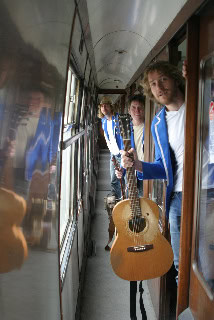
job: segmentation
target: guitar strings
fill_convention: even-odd
[[[134,185],[133,176],[133,170],[134,169],[130,168],[129,173],[130,178],[129,176],[130,188],[129,186],[130,194],[131,207],[132,219],[132,230],[134,237],[134,242],[137,243],[137,231],[136,224],[137,226],[137,221],[135,213],[135,207],[134,198],[135,200],[133,186]]]
[[[141,216],[140,199],[139,201],[137,186],[135,172],[134,168],[133,167],[131,168],[127,168],[128,190],[131,206],[130,204],[131,209],[132,227],[132,231],[134,235],[134,241],[137,245],[139,240],[140,239],[138,235],[141,229]],[[116,126],[118,129],[122,137],[123,137],[125,150],[129,150],[131,146],[127,147],[130,143],[131,132],[133,132],[133,125],[129,114],[123,116],[119,115],[118,122],[116,122]]]
[[[137,245],[138,244],[139,238],[138,233],[139,235],[141,224],[141,214],[140,201],[138,195],[137,186],[135,176],[135,171],[133,168],[129,168],[129,170],[127,170],[128,179],[129,183],[129,190],[130,190],[129,194],[131,205],[130,203],[131,210],[131,214],[133,223],[132,227],[134,236],[134,241]]]

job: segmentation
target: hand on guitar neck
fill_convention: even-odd
[[[126,169],[134,166],[134,169],[140,172],[142,172],[142,162],[139,160],[138,159],[136,151],[132,148],[128,151],[121,150],[120,152],[121,154],[121,165]]]
[[[125,170],[121,167],[117,166],[115,166],[115,174],[118,179],[122,179],[124,171]]]
[[[113,165],[114,163],[115,173],[116,177],[120,180],[120,184],[121,188],[122,198],[125,199],[125,195],[124,188],[122,180],[123,176],[123,170],[119,165],[117,162],[115,157],[113,155],[112,159]]]

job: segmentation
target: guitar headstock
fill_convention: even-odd
[[[128,114],[120,114],[118,117],[118,125],[120,133],[123,139],[125,150],[129,150],[130,148],[131,137],[131,133],[133,129],[132,127],[131,116]]]
[[[119,126],[120,130],[120,133],[124,141],[125,140],[130,140],[131,138],[131,133],[132,129],[131,122],[131,116],[128,114],[120,114],[118,117]]]

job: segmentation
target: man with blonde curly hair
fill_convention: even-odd
[[[163,103],[153,94],[151,85],[150,84],[151,78],[150,80],[151,73],[156,72],[157,72],[163,76],[170,78],[174,80],[176,84],[176,86],[183,95],[184,97],[185,93],[185,82],[183,77],[181,73],[176,66],[172,65],[165,61],[158,61],[148,66],[144,73],[144,76],[142,81],[142,85],[144,89],[144,94],[154,101],[159,105],[163,105]],[[175,95],[174,100],[176,97]]]
[[[155,145],[155,161],[151,163],[138,160],[135,150],[130,148],[129,153],[134,153],[134,162],[125,151],[122,151],[122,166],[126,168],[134,166],[136,170],[142,172],[144,179],[163,179],[167,180],[166,200],[166,214],[169,218],[171,238],[171,242],[174,255],[174,263],[176,270],[178,270],[179,262],[180,225],[181,219],[182,191],[183,169],[184,143],[185,104],[184,97],[184,79],[178,69],[174,66],[164,61],[157,61],[148,66],[144,74],[143,82],[144,94],[163,107],[155,116],[152,122],[151,129]]]

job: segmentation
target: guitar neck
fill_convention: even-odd
[[[128,193],[130,201],[131,211],[133,216],[141,216],[141,210],[139,196],[138,197],[137,181],[134,167],[130,167],[126,169],[127,179],[128,189]],[[124,139],[124,143],[125,151],[128,151],[130,148],[130,140],[128,139]]]
[[[127,168],[127,174],[128,192],[130,201],[131,211],[133,216],[141,216],[140,199],[139,201],[137,185],[136,179],[135,172],[134,168],[130,167],[132,168]]]

